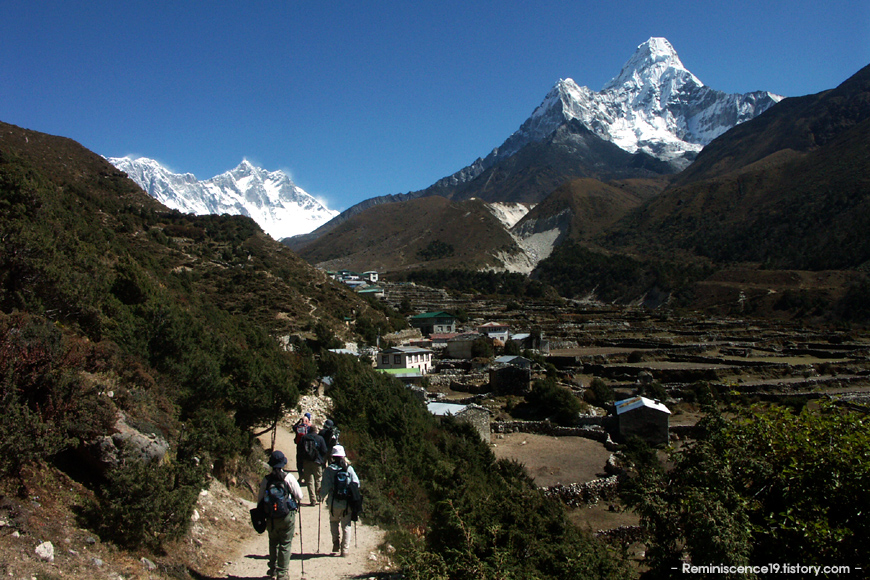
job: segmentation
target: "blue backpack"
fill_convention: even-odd
[[[276,519],[280,519],[286,517],[290,512],[299,509],[290,491],[290,487],[282,477],[281,479],[270,473],[267,477],[267,485],[264,497],[260,504],[261,510],[269,517]]]
[[[352,497],[350,486],[351,481],[347,469],[339,469],[335,475],[334,495],[333,496],[334,500],[341,501],[349,501]]]

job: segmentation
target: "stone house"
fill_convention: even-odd
[[[427,404],[427,409],[434,415],[442,418],[450,416],[455,417],[457,421],[466,422],[472,425],[476,430],[484,442],[489,443],[491,439],[490,418],[490,412],[483,407],[471,404],[467,405],[451,403],[432,402]]]
[[[530,369],[511,365],[498,365],[493,367],[489,371],[489,387],[492,392],[501,395],[513,394],[518,395],[524,395],[531,391],[531,373]]]
[[[667,407],[657,400],[652,400],[641,396],[637,396],[616,402],[615,406],[618,422],[619,435],[623,440],[632,435],[639,437],[651,445],[666,444],[669,439],[669,418],[671,413]]]
[[[532,362],[530,359],[516,355],[505,355],[496,358],[493,362],[496,364],[500,364],[509,365],[526,369],[530,369]]]
[[[474,343],[484,336],[476,332],[457,335],[446,341],[446,354],[449,358],[464,359],[469,359],[473,358],[472,352]]]

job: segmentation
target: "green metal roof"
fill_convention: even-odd
[[[440,311],[442,312],[431,312],[423,313],[415,315],[410,318],[416,320],[434,318],[454,318],[456,317],[446,312]]]

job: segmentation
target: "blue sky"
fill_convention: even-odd
[[[103,156],[151,156],[176,172],[191,172],[203,180],[233,168],[244,158],[268,170],[287,170],[299,186],[340,210],[373,196],[418,190],[464,167],[502,143],[528,117],[559,78],[571,78],[597,91],[616,74],[638,45],[655,35],[668,38],[686,67],[710,87],[729,92],[767,90],[788,96],[806,95],[834,87],[870,62],[870,3],[863,1],[688,2],[452,1],[247,1],[88,1],[4,0],[0,28],[0,121],[71,138]]]

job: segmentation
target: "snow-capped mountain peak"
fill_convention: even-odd
[[[652,37],[638,47],[616,76],[608,82],[600,92],[579,85],[569,78],[559,80],[548,93],[541,104],[515,133],[483,159],[438,182],[445,185],[467,182],[498,162],[511,156],[527,145],[544,141],[560,127],[575,119],[597,136],[631,153],[644,152],[670,164],[675,172],[687,166],[702,148],[730,128],[760,114],[784,97],[763,91],[743,94],[729,94],[707,87],[685,67],[671,43],[666,38]]]
[[[187,213],[200,215],[213,214],[245,215],[254,219],[266,233],[278,240],[300,234],[308,233],[338,215],[295,184],[284,171],[268,171],[255,166],[245,159],[236,168],[207,180],[199,181],[192,173],[180,174],[173,173],[152,159],[124,157],[120,158],[109,158],[108,161],[124,172],[150,195],[168,207]]]
[[[657,84],[675,78],[680,78],[685,82],[691,82],[699,86],[704,86],[701,81],[686,69],[672,45],[664,38],[653,37],[637,47],[636,51],[623,67],[620,73],[604,86],[603,91],[613,90],[625,85],[644,85]]]

